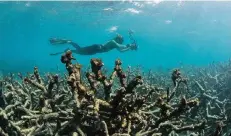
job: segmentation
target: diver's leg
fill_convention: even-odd
[[[75,49],[76,47],[76,50],[79,50],[81,48],[78,44],[71,41],[67,43],[71,44]]]
[[[62,54],[68,51],[69,50],[71,49],[67,48],[66,50],[62,52],[52,53],[49,55],[53,56]],[[72,49],[72,51],[73,51],[73,50]]]
[[[75,48],[77,49],[75,50],[79,50],[81,48],[78,44],[71,41],[72,40],[60,39],[54,38],[50,38],[50,40],[49,40],[51,44],[70,44]]]
[[[101,46],[103,45],[94,44],[93,45],[82,47],[78,50],[77,48],[76,51],[78,51],[78,54],[85,55],[93,55],[97,53],[101,53],[104,52],[102,47]]]

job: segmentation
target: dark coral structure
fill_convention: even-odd
[[[104,65],[102,60],[96,58],[90,59],[91,69],[83,74],[81,65],[73,63],[74,58],[71,51],[68,51],[61,56],[61,62],[65,65],[67,72],[65,76],[54,74],[49,74],[41,76],[37,67],[34,68],[34,72],[25,76],[18,74],[18,78],[13,75],[4,78],[1,82],[1,88],[0,129],[0,135],[5,136],[67,136],[71,135],[75,136],[79,135],[84,136],[131,136],[135,135],[140,136],[173,136],[178,135],[201,136],[217,136],[230,135],[231,121],[231,105],[230,101],[231,79],[231,64],[212,64],[207,68],[202,69],[192,68],[183,69],[188,75],[181,74],[180,69],[173,70],[172,75],[151,72],[145,73],[139,68],[130,68],[125,72],[122,67],[122,62],[118,58],[115,62],[115,66],[111,74],[105,73],[102,69]]]

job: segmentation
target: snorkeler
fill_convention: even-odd
[[[54,45],[55,44],[70,44],[76,49],[74,50],[70,50],[74,53],[82,55],[93,55],[98,53],[102,53],[110,51],[114,49],[116,49],[121,52],[124,52],[130,50],[137,50],[137,46],[134,42],[134,44],[131,44],[123,45],[123,41],[124,41],[123,37],[121,35],[117,34],[117,36],[113,39],[104,44],[94,44],[89,46],[83,47],[79,46],[78,44],[73,42],[70,40],[62,39],[52,38],[50,39],[50,43]],[[64,52],[60,52],[51,54],[49,55],[56,55],[61,54]],[[68,48],[67,50],[69,50]]]

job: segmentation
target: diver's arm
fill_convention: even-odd
[[[112,43],[116,45],[116,49],[121,52],[125,52],[126,51],[131,50],[131,46],[127,45],[119,44],[113,40],[112,42],[114,42]]]
[[[116,49],[119,50],[121,52],[125,52],[129,50],[131,50],[131,48],[129,47],[123,47],[125,46],[121,47],[123,46],[120,47]]]

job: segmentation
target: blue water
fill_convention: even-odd
[[[60,56],[49,56],[50,53],[59,52],[72,47],[67,45],[57,46],[51,45],[48,41],[49,38],[54,37],[71,39],[82,46],[86,46],[96,43],[104,43],[114,37],[118,33],[123,35],[125,39],[125,43],[129,43],[128,30],[130,29],[134,31],[134,36],[139,45],[138,51],[132,51],[121,53],[116,50],[106,53],[89,56],[74,55],[79,63],[86,67],[89,65],[90,58],[102,58],[107,67],[113,67],[115,58],[121,58],[125,67],[129,65],[134,66],[141,64],[147,69],[160,67],[167,68],[177,67],[181,64],[187,65],[204,66],[214,61],[216,62],[228,60],[231,55],[231,2],[184,2],[180,1],[170,2],[159,1],[145,2],[116,2],[0,2],[0,66],[1,70],[16,71],[33,71],[33,66],[37,66],[43,71],[47,71],[56,70],[57,66],[64,70],[64,66],[60,61]]]

